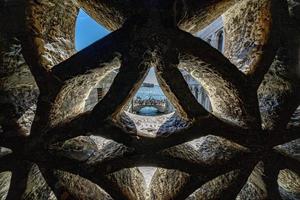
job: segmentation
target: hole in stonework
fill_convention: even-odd
[[[126,126],[126,129],[132,131],[137,132],[138,135],[142,135],[154,137],[159,135],[163,135],[170,134],[178,130],[188,127],[189,123],[181,118],[170,101],[168,99],[160,87],[156,77],[154,67],[151,67],[149,72],[141,86],[134,96],[123,109],[123,112],[120,117],[120,123]]]
[[[109,31],[102,26],[97,23],[97,22],[81,9],[80,9],[79,13],[77,17],[75,35],[75,47],[77,51],[79,51],[83,49],[98,40],[104,37],[110,33]]]

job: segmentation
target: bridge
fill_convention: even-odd
[[[143,99],[139,98],[134,98],[132,101],[130,110],[134,113],[137,113],[142,109],[146,107],[152,107],[156,108],[158,112],[162,113],[166,113],[170,111],[170,106],[168,101],[166,98],[162,99],[158,99],[150,97],[150,98]]]

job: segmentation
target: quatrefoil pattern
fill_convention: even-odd
[[[287,126],[299,103],[299,81],[292,70],[299,64],[298,52],[300,40],[296,33],[300,32],[297,1],[273,0],[213,0],[207,1],[185,0],[80,0],[66,1],[42,0],[29,0],[25,2],[6,1],[0,8],[2,15],[1,27],[8,27],[0,31],[2,64],[3,91],[7,92],[1,116],[5,116],[1,123],[0,146],[7,149],[0,156],[0,199],[156,199],[300,199],[299,128]],[[176,113],[187,125],[180,129],[170,129],[166,133],[151,137],[140,133],[135,129],[127,126],[123,109],[136,93],[151,67],[154,67],[158,81],[165,94],[176,109]],[[109,35],[78,52],[74,50],[74,27],[79,8],[82,8],[98,22],[111,31]],[[222,14],[225,34],[225,51],[224,55],[193,34],[205,27]],[[84,103],[90,92],[99,82],[115,69],[119,70],[108,92],[91,111],[84,112]],[[202,85],[211,101],[212,113],[206,111],[195,99],[179,70],[185,70]],[[18,112],[26,116],[31,113],[30,125],[22,123]],[[154,175],[150,181],[143,177],[146,172]],[[20,108],[10,110],[11,105]],[[8,82],[16,76],[15,82]],[[25,96],[24,91],[31,91]],[[9,83],[17,83],[10,87]]]

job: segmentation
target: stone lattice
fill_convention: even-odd
[[[299,104],[299,83],[300,21],[300,0],[128,0],[5,0],[0,3],[0,148],[0,199],[122,199],[179,199],[300,199],[299,128],[287,125]],[[137,134],[133,127],[129,128],[122,122],[123,108],[133,96],[143,81],[150,67],[154,67],[161,87],[181,117],[189,125],[181,129],[152,137]],[[113,33],[75,54],[74,43],[74,29],[79,7],[83,9]],[[200,39],[192,35],[220,16],[223,13],[225,36],[225,56]],[[113,70],[118,68],[119,72],[106,95],[91,111],[83,112],[85,100],[94,86]],[[212,105],[212,114],[206,111],[192,95],[178,68],[188,71],[206,89]],[[144,178],[140,166],[158,167],[148,185]]]

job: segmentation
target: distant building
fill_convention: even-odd
[[[224,28],[222,16],[221,16],[218,18],[213,22],[202,30],[197,33],[196,32],[196,36],[201,38],[208,43],[213,47],[217,49],[221,52],[224,52],[224,46],[225,42],[224,38]]]

